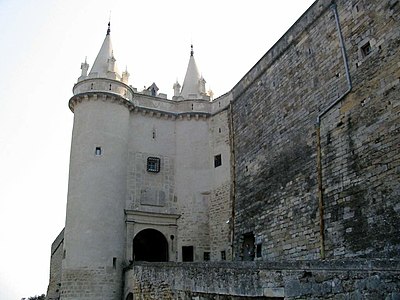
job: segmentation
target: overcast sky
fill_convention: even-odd
[[[170,99],[173,94],[172,86],[176,79],[182,84],[190,54],[190,44],[193,43],[196,62],[207,83],[217,97],[230,90],[306,10],[314,0],[249,0],[245,1],[191,0],[149,0],[145,1],[111,0],[0,0],[0,261],[0,300],[16,299],[46,293],[49,275],[50,249],[52,242],[64,226],[67,195],[69,156],[73,116],[67,104],[72,94],[72,88],[80,74],[80,65],[86,57],[91,67],[105,36],[111,10],[111,36],[118,67],[123,70],[127,67],[131,75],[129,83],[140,90],[154,82]]]

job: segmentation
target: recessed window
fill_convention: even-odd
[[[102,154],[102,148],[100,147],[96,147],[95,150],[95,155],[97,156],[101,156]]]
[[[203,255],[203,260],[206,261],[210,261],[210,252],[204,252]]]
[[[158,173],[160,170],[160,158],[154,157],[148,157],[147,160],[147,171],[149,172]]]
[[[221,154],[217,154],[219,155],[214,156],[214,167],[216,168],[222,165],[222,159]]]
[[[368,42],[362,46],[361,49],[362,56],[365,57],[369,55],[371,53],[372,49],[370,43],[371,42]]]
[[[117,259],[116,257],[113,257],[113,269],[116,269],[116,265]]]
[[[221,252],[221,260],[225,261],[226,259],[226,251],[224,250],[222,251]]]
[[[109,88],[110,91],[112,89],[112,85],[110,83]]]
[[[193,246],[182,246],[182,261],[185,262],[193,262],[194,260],[194,250]]]
[[[262,244],[260,243],[258,244],[256,244],[256,257],[259,258],[263,255],[261,255],[262,251]]]

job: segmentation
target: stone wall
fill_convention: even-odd
[[[46,295],[47,300],[59,299],[61,286],[61,270],[63,255],[64,232],[64,228],[57,237],[52,244],[51,249],[50,270],[49,283]]]
[[[312,262],[296,261],[268,262],[251,262],[169,263],[135,264],[126,274],[124,297],[132,293],[134,299],[191,299],[307,299],[398,299],[400,295],[400,261],[360,260],[353,260],[349,261],[316,261]]]
[[[326,0],[315,1],[310,8],[245,76],[233,89],[233,116],[235,165],[235,232],[234,241],[235,257],[240,258],[243,254],[243,236],[252,235],[261,247],[261,259],[316,259],[323,255],[328,258],[351,257],[399,257],[400,241],[400,227],[398,222],[400,185],[399,177],[399,60],[399,4],[395,1],[337,1],[337,6]],[[321,177],[318,172],[318,140],[321,145]],[[318,119],[320,130],[320,138],[316,124]],[[319,190],[319,178],[323,187]]]
[[[213,176],[212,189],[210,197],[209,214],[210,246],[210,260],[216,261],[223,260],[232,260],[231,238],[232,212],[231,187],[231,138],[229,124],[229,109],[224,109],[210,119],[210,132],[211,158],[214,165],[214,157],[221,154],[221,165],[217,167],[213,166]]]

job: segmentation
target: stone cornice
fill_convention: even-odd
[[[99,100],[104,101],[108,101],[122,105],[128,108],[131,112],[135,113],[139,113],[144,116],[168,119],[188,120],[195,119],[195,120],[206,119],[212,115],[211,113],[205,112],[187,111],[189,112],[173,112],[167,111],[146,107],[136,105],[127,99],[120,95],[114,93],[102,91],[91,91],[74,95],[69,101],[69,107],[73,113],[75,105],[84,101],[95,101]]]

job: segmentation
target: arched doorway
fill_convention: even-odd
[[[133,300],[133,294],[131,293],[129,293],[126,298],[126,300]]]
[[[133,261],[140,261],[159,262],[168,261],[168,243],[166,239],[162,233],[156,230],[152,229],[144,229],[137,234],[133,240]]]

